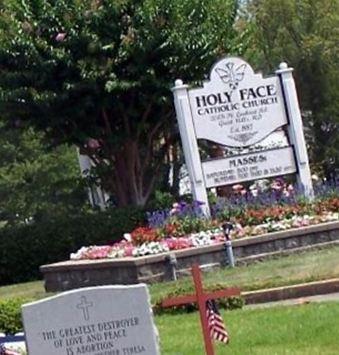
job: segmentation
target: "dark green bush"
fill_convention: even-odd
[[[177,201],[176,200],[174,196],[168,192],[164,192],[157,190],[156,190],[152,199],[148,202],[147,207],[148,210],[151,211],[164,210],[171,209],[173,203]]]
[[[70,253],[74,252],[82,246],[94,244],[103,244],[112,243],[121,239],[124,233],[132,231],[138,225],[144,224],[144,213],[141,209],[133,208],[128,208],[122,209],[112,208],[105,212],[93,211],[80,211],[75,214],[70,215],[58,214],[40,216],[38,220],[29,225],[25,225],[21,224],[0,228],[0,285],[22,282],[32,280],[39,278],[39,266],[43,264],[64,260],[69,258]]]
[[[163,308],[161,305],[163,300],[165,299],[192,294],[194,294],[194,288],[193,284],[187,284],[180,287],[177,287],[174,292],[171,292],[165,295],[163,295],[152,300],[152,303],[154,303],[153,310],[155,314],[168,314],[187,313],[192,312],[197,310],[197,303],[189,303],[184,305],[167,308]],[[235,309],[242,308],[244,304],[244,300],[241,296],[237,297],[221,298],[216,300],[219,307],[225,309],[230,310]],[[205,291],[211,292],[225,289],[226,285],[214,284],[205,287]]]
[[[183,305],[179,306],[175,306],[167,308],[163,308],[161,305],[161,301],[153,306],[153,310],[154,314],[158,315],[165,314],[173,314],[188,313],[199,310],[196,303],[190,303]],[[231,297],[227,298],[222,298],[215,301],[220,309],[230,310],[242,308],[244,304],[244,301],[242,297]]]
[[[26,299],[20,298],[14,298],[16,299],[4,300],[0,301],[0,332],[8,334],[14,334],[18,332],[23,330],[23,326],[21,316],[21,305],[30,301]]]

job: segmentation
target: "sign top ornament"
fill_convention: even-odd
[[[250,65],[242,59],[235,57],[227,57],[217,62],[212,68],[210,74],[210,81],[205,82],[202,88],[196,88],[189,90],[189,100],[197,139],[206,139],[224,145],[232,147],[245,147],[258,143],[275,130],[287,123],[282,92],[278,76],[263,78],[261,73],[255,73]]]

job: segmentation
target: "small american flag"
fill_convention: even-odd
[[[222,318],[217,308],[216,303],[214,300],[210,300],[206,301],[206,315],[208,322],[209,329],[211,338],[225,343],[226,345],[229,341],[229,336],[225,328],[225,326]]]

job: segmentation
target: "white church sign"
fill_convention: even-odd
[[[262,78],[262,74],[255,74],[250,66],[240,58],[224,58],[211,68],[210,81],[206,82],[202,88],[189,90],[189,98],[196,135],[197,139],[206,139],[224,145],[234,147],[245,147],[257,143],[274,131],[287,123],[284,106],[283,97],[278,77]]]
[[[237,57],[228,57],[222,59],[213,66],[210,73],[210,80],[204,83],[202,88],[189,89],[181,80],[177,80],[173,89],[176,110],[186,163],[189,172],[194,198],[205,203],[206,208],[205,213],[209,216],[209,211],[206,188],[283,175],[297,172],[298,183],[308,197],[313,197],[313,192],[300,112],[292,71],[284,62],[274,76],[263,79],[262,74],[255,73],[249,64]],[[275,131],[285,125],[287,129],[290,146],[282,148],[259,151],[226,158],[217,159],[201,162],[197,143],[197,139],[205,139],[231,148],[248,148],[262,141]]]

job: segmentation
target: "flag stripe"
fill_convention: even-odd
[[[223,320],[217,308],[216,304],[214,300],[208,300],[206,303],[206,315],[208,323],[210,334],[211,339],[226,343],[226,345],[229,341],[229,336],[226,330],[224,325]]]

